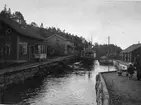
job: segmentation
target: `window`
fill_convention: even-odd
[[[6,31],[7,34],[10,34],[11,33],[11,29],[9,27]]]
[[[27,42],[21,42],[19,43],[21,48],[21,50],[20,48],[22,55],[26,55],[27,53]]]
[[[24,43],[23,46],[23,54],[27,54],[27,43]]]
[[[40,55],[42,47],[41,45],[38,45],[38,52]]]
[[[10,54],[11,52],[11,48],[9,43],[6,43],[5,46],[5,54]]]

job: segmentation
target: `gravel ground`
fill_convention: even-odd
[[[102,74],[106,83],[109,93],[110,97],[110,105],[141,105],[141,81],[137,81],[136,78],[136,72],[134,75],[132,79],[127,79],[129,78],[125,76],[125,74],[124,72],[122,76],[118,76],[116,72],[111,72],[113,73],[104,73]]]

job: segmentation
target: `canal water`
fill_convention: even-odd
[[[95,77],[98,72],[107,71],[114,71],[116,67],[112,66],[103,66],[99,65],[98,61],[87,63],[89,62],[82,62],[81,65],[84,69],[79,69],[72,71],[63,70],[67,72],[64,72],[60,74],[52,74],[45,76],[47,77],[39,78],[35,78],[28,80],[27,80],[12,87],[4,92],[4,103],[11,104],[16,104],[18,103],[22,105],[96,105],[96,101],[95,84]]]

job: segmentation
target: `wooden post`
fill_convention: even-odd
[[[17,44],[16,42],[17,46],[17,60],[19,60],[19,36],[17,36]]]

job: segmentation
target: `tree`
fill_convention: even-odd
[[[11,9],[9,8],[7,12],[7,13],[11,15]]]
[[[7,15],[10,19],[12,16],[10,7],[7,12]]]
[[[108,57],[115,57],[116,58],[122,49],[119,47],[112,44],[107,45],[107,44],[102,45],[95,43],[95,46],[92,48],[96,51],[97,57],[98,58],[102,57],[100,56],[106,56],[109,52],[110,56]],[[116,50],[115,51],[115,49],[116,49]],[[117,55],[114,55],[115,54]]]
[[[26,20],[25,22],[24,17],[21,12],[17,11],[15,13],[15,17],[14,17],[16,21],[20,24],[26,25],[24,24],[26,24]]]
[[[1,12],[0,14],[5,17],[7,17],[7,8],[6,3],[4,7],[4,8]]]
[[[7,8],[6,3],[4,7],[4,8],[1,12],[0,14],[7,18],[11,18],[12,17],[11,13],[11,9],[9,7],[8,11]]]
[[[57,28],[57,32],[58,34],[62,32],[61,31],[60,28]]]
[[[7,5],[5,3],[4,10],[2,11],[7,12]]]
[[[35,22],[31,22],[31,24],[30,25],[34,27],[38,27],[38,26]]]
[[[41,23],[40,28],[43,28],[43,23]]]

